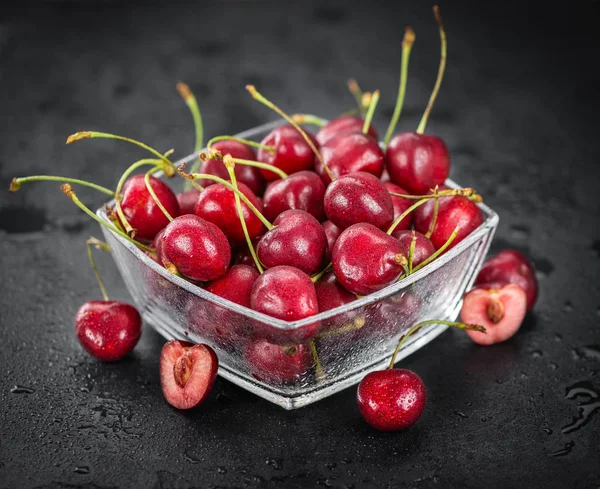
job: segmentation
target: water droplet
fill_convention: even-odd
[[[587,398],[586,401],[578,403],[578,416],[573,418],[571,423],[562,428],[562,433],[567,434],[578,430],[589,422],[591,418],[596,412],[600,410],[600,396],[598,392],[594,390],[592,384],[589,382],[584,381],[573,384],[566,389],[565,399],[573,400],[581,396]]]
[[[540,350],[535,350],[531,351],[531,356],[534,358],[541,358],[543,356],[543,352]]]
[[[84,475],[90,473],[90,469],[89,466],[79,466],[74,469],[74,471],[75,473]]]
[[[587,345],[577,349],[577,352],[580,358],[585,358],[595,360],[600,360],[600,345]]]
[[[18,385],[14,385],[11,389],[10,392],[14,394],[31,394],[35,392],[35,390],[31,388],[23,386]]]
[[[217,472],[220,474],[225,474],[227,473],[227,469],[224,467],[217,467]]]
[[[186,461],[193,464],[197,464],[201,461],[197,459],[192,457],[186,453],[184,453],[184,457]]]
[[[563,337],[561,334],[557,333],[556,333],[554,337],[556,341],[562,341]]]
[[[553,457],[557,457],[564,456],[570,453],[575,444],[575,443],[571,441],[566,443],[563,448],[557,451],[550,453],[549,456]]]
[[[548,428],[544,428],[543,430],[547,435],[551,435],[553,433],[552,429]]]
[[[333,484],[331,480],[329,479],[318,479],[317,481],[317,485],[319,485],[327,487],[333,487]]]
[[[80,390],[81,392],[88,393],[90,392],[90,389],[86,387],[81,387]]]
[[[559,365],[553,362],[551,362],[550,365],[553,370],[554,370],[558,369]]]
[[[337,466],[338,465],[334,462],[330,462],[325,464],[325,467],[330,470],[334,470]]]
[[[345,458],[341,460],[341,463],[344,464],[351,464],[352,462],[352,460],[348,458]]]
[[[275,470],[280,470],[284,467],[282,465],[283,463],[283,459],[279,458],[267,458],[265,462]]]
[[[511,226],[511,236],[518,240],[526,240],[530,237],[531,230],[528,226],[520,225],[516,224],[516,225]]]
[[[564,304],[563,306],[563,310],[566,312],[571,312],[573,309],[573,305],[571,301],[567,300]]]
[[[468,416],[464,413],[460,411],[454,411],[454,415],[455,414],[461,417],[462,418],[468,418]]]

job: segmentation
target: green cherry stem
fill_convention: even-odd
[[[173,221],[173,217],[169,213],[160,201],[153,188],[152,187],[150,179],[152,174],[160,170],[162,166],[161,165],[157,165],[146,172],[144,176],[144,181],[147,189],[152,198],[156,204],[170,222]]]
[[[194,121],[195,133],[195,143],[194,152],[198,152],[202,150],[204,146],[204,134],[202,116],[196,99],[188,85],[182,82],[177,83],[176,88],[191,112]]]
[[[325,374],[320,361],[317,350],[315,340],[311,339],[309,343],[314,365],[317,381],[322,382],[325,378]]]
[[[364,117],[365,113],[365,109],[363,105],[363,93],[358,83],[355,79],[350,79],[347,83],[348,89],[355,99],[357,106],[357,110],[361,117]]]
[[[386,233],[390,236],[396,228],[404,218],[405,218],[413,211],[417,208],[425,203],[430,199],[427,198],[422,198],[413,204],[396,219],[392,224]]]
[[[227,135],[220,135],[222,136],[217,136],[209,140],[207,144],[207,149],[211,149],[212,145],[217,142],[227,140],[238,142],[258,149],[262,149],[271,153],[276,152],[275,147],[261,144],[257,142],[233,136]],[[201,148],[196,151],[199,151],[203,148]]]
[[[230,154],[230,159],[236,164],[241,164],[239,165],[254,167],[270,171],[278,175],[282,179],[288,178],[288,174],[284,172],[280,169],[275,166],[270,164],[252,160],[241,159],[239,158],[233,158]],[[213,149],[211,153],[200,153],[200,158],[202,161],[214,158],[218,160],[222,160],[223,158],[222,154],[217,150]]]
[[[447,42],[444,28],[438,6],[437,5],[433,7],[434,15],[439,27],[441,44],[441,51],[439,67],[435,85],[426,108],[416,132],[419,134],[423,134],[427,123],[428,118],[438,94],[444,74],[447,56]]]
[[[430,256],[418,265],[413,269],[413,273],[414,273],[424,267],[430,263],[443,253],[450,245],[455,239],[459,231],[459,227],[456,227],[453,232],[445,243],[437,250]]]
[[[379,101],[380,95],[380,90],[376,90],[371,94],[370,98],[367,113],[365,117],[362,129],[362,134],[367,134],[371,125],[371,122],[373,118],[376,107]]]
[[[119,229],[115,226],[104,221],[97,216],[78,199],[70,184],[66,183],[61,186],[61,189],[65,195],[71,199],[76,205],[93,219],[103,226],[119,235],[128,241],[140,248],[147,251],[152,251],[150,247],[143,244],[135,240]]]
[[[277,113],[293,126],[302,136],[319,160],[329,177],[333,182],[334,177],[329,168],[323,159],[322,156],[312,141],[301,127],[289,116],[278,107],[267,99],[257,91],[254,85],[247,85],[246,90],[250,93],[253,98]]]
[[[406,334],[402,336],[391,358],[388,369],[393,369],[397,355],[408,338],[424,326],[432,324],[441,324],[465,330],[477,331],[479,332],[486,333],[486,329],[480,325],[461,323],[463,322],[454,322],[434,319],[432,320],[427,320],[419,323],[410,328]]]
[[[109,301],[106,289],[100,276],[93,255],[92,246],[99,250],[110,252],[110,248],[108,244],[99,240],[94,237],[90,237],[86,242],[86,246],[89,260],[94,274],[97,280],[101,290],[103,297],[104,301]]]
[[[408,274],[406,275],[410,275],[413,271],[413,266],[414,254],[416,243],[416,234],[414,230],[413,229],[411,236],[411,243],[409,248],[408,267]]]
[[[318,282],[328,270],[332,268],[332,263],[330,262],[325,268],[316,274],[311,277],[311,281],[314,283]]]
[[[247,227],[243,213],[240,197],[237,192],[234,192],[234,196],[239,219],[249,250],[258,270],[260,274],[264,273],[264,270],[257,256],[251,239],[248,232]],[[227,154],[223,159],[223,162],[227,170],[234,189],[239,191],[234,170],[235,164],[231,155]]]
[[[295,114],[291,116],[293,121],[300,125],[305,124],[309,124],[314,125],[321,128],[325,126],[325,124],[321,118],[315,115],[309,114]]]
[[[13,178],[10,184],[9,191],[14,192],[18,191],[23,183],[26,183],[40,181],[54,181],[62,183],[76,184],[92,188],[115,198],[115,192],[109,189],[93,183],[78,179],[63,177],[43,175],[36,175],[25,177]]]
[[[392,118],[386,132],[383,146],[385,151],[391,139],[402,111],[406,91],[408,68],[410,54],[416,37],[412,27],[406,27],[404,37],[402,44],[402,55],[401,66],[400,81],[396,104]]]
[[[428,239],[432,237],[431,236],[434,230],[437,223],[437,220],[439,212],[439,200],[437,197],[434,202],[434,208],[433,213],[432,220],[429,227],[427,232],[425,235]],[[437,188],[438,190],[437,184],[435,190],[434,188],[434,193],[437,194],[438,192]]]

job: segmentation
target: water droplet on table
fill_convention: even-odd
[[[571,442],[566,443],[562,449],[556,451],[549,454],[549,456],[554,457],[559,457],[567,455],[571,452],[573,447],[574,447],[575,443],[571,441]]]
[[[89,466],[77,466],[74,470],[75,473],[84,475],[90,473],[90,469]]]
[[[562,433],[567,434],[578,430],[588,423],[593,415],[600,410],[600,394],[595,390],[590,382],[582,381],[567,387],[565,397],[566,399],[573,400],[581,396],[588,399],[578,404],[578,416],[573,418],[572,422],[562,428]]]
[[[225,474],[227,473],[227,469],[224,467],[218,467],[217,470],[218,473],[221,474]]]
[[[464,413],[460,411],[454,411],[454,415],[455,414],[462,418],[468,418],[468,416]]]
[[[571,312],[573,309],[573,305],[571,301],[567,300],[564,304],[563,306],[563,310],[566,312]]]
[[[283,467],[283,459],[279,458],[267,458],[265,462],[274,469],[277,470],[281,470]]]
[[[10,392],[14,394],[31,394],[35,392],[35,390],[31,388],[19,385],[15,385],[11,388]]]

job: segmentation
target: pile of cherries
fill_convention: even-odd
[[[436,7],[442,43],[442,55],[436,85],[417,131],[393,134],[404,100],[409,53],[416,36],[408,27],[403,42],[402,73],[395,112],[382,144],[371,122],[380,92],[362,93],[354,81],[350,86],[358,101],[358,109],[326,123],[314,116],[299,113],[290,117],[250,85],[246,87],[252,97],[281,115],[288,123],[275,128],[260,143],[229,136],[214,137],[203,149],[201,117],[195,98],[186,85],[177,85],[196,122],[196,148],[201,158],[189,168],[175,166],[169,158],[170,152],[163,154],[138,141],[100,132],[81,132],[70,136],[67,143],[89,138],[109,138],[123,140],[141,146],[153,155],[128,167],[113,190],[72,178],[38,176],[13,179],[11,190],[16,191],[24,183],[39,180],[62,181],[62,191],[94,219],[137,246],[167,270],[227,300],[286,322],[303,319],[348,303],[389,286],[424,267],[463,240],[482,224],[481,197],[472,189],[455,189],[444,186],[450,170],[450,152],[441,138],[423,132],[443,76],[446,54],[445,33]],[[489,261],[480,274],[477,287],[465,296],[461,323],[444,323],[467,330],[476,343],[489,344],[507,339],[516,332],[527,309],[532,307],[537,291],[533,269],[522,255],[510,250]],[[131,351],[141,335],[141,316],[130,304],[109,300],[93,262],[92,247],[108,250],[108,245],[92,238],[87,243],[91,263],[102,288],[104,300],[86,302],[77,313],[75,321],[78,340],[91,355],[106,361],[118,360]],[[359,408],[367,421],[380,430],[405,429],[416,421],[425,405],[425,389],[420,378],[412,372],[393,368],[396,354],[407,337],[421,327],[423,323],[410,330],[398,346],[388,370],[367,375],[358,388]],[[173,340],[161,350],[161,383],[167,402],[183,410],[200,404],[210,392],[219,362],[211,347]],[[278,378],[291,380],[313,360],[307,343],[318,334],[318,323],[289,339],[257,334],[246,350],[263,378],[277,372]],[[72,185],[90,186],[114,198],[115,206],[106,209],[111,223],[99,220],[76,196]],[[160,170],[168,177],[184,177],[188,189],[176,195],[166,183],[153,175]],[[227,335],[227,320],[213,320],[221,329],[218,334]],[[319,128],[314,134],[301,127],[311,124]]]

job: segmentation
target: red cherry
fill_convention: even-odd
[[[161,229],[155,237],[150,246],[155,250],[156,254],[155,256],[150,253],[148,253],[149,256],[162,266],[163,266],[163,259],[164,257],[162,253],[162,238],[166,229]]]
[[[117,361],[133,350],[141,335],[141,327],[142,319],[137,309],[126,303],[115,301],[92,300],[82,304],[75,317],[75,328],[77,337],[80,343],[89,354],[103,361]]]
[[[329,220],[341,229],[345,229],[354,224],[361,223],[369,223],[381,229],[386,229],[392,224],[394,210],[391,198],[384,184],[373,175],[363,172],[354,172],[339,177],[327,187],[324,199],[325,212]]]
[[[245,184],[254,194],[259,195],[263,193],[265,186],[265,181],[259,169],[251,166],[238,164],[234,168],[237,182]],[[249,146],[240,142],[231,140],[218,141],[211,145],[211,148],[219,151],[224,155],[229,154],[234,158],[244,159],[253,161],[256,160],[256,154],[253,149]],[[230,177],[226,168],[222,161],[213,159],[209,159],[202,162],[200,172],[217,176],[228,181]],[[197,181],[201,186],[206,187],[216,184],[213,180],[202,179]]]
[[[194,214],[218,226],[229,239],[236,243],[245,243],[245,237],[236,204],[235,195],[233,191],[221,184],[215,184],[204,189],[201,193],[194,210]],[[240,201],[244,218],[248,232],[251,238],[258,236],[264,229],[263,224],[253,211],[242,201]],[[241,193],[246,196],[259,211],[263,211],[261,205],[252,191],[244,183],[238,183],[238,188]]]
[[[231,258],[231,250],[226,237],[217,226],[195,215],[184,215],[173,220],[166,228],[162,240],[162,252],[164,259],[164,263],[167,268],[173,267],[184,276],[190,279],[202,282],[213,280],[223,276],[227,271]]]
[[[356,295],[350,292],[341,286],[333,271],[328,271],[315,285],[318,302],[320,312],[324,312],[349,303],[357,299]]]
[[[342,230],[330,221],[325,221],[321,224],[324,230],[327,240],[327,248],[326,259],[328,262],[331,261],[332,254],[334,245]]]
[[[301,171],[291,175],[287,178],[277,180],[269,184],[264,194],[264,214],[267,219],[271,221],[275,220],[281,213],[287,210],[296,209],[303,210],[314,216],[317,220],[322,221],[325,217],[323,206],[323,200],[325,192],[325,186],[319,176],[315,173],[311,171]]]
[[[538,283],[533,266],[527,258],[519,251],[512,249],[505,249],[492,258],[486,260],[476,280],[476,285],[481,286],[486,283],[495,282],[501,284],[516,284],[524,290],[527,296],[527,310],[530,310],[534,305],[537,299],[538,291]]]
[[[312,368],[312,358],[309,348],[305,345],[300,345],[282,346],[270,343],[263,339],[257,339],[248,344],[245,351],[245,359],[249,366],[255,378],[260,381],[279,382],[292,382],[298,380]]]
[[[393,204],[394,214],[394,220],[404,213],[416,201],[392,195],[390,195]],[[412,213],[410,213],[396,226],[395,231],[410,229],[413,221]],[[408,192],[401,187],[390,182],[383,182],[388,192],[392,192],[398,194],[408,194]]]
[[[277,167],[289,175],[300,171],[313,169],[315,161],[315,155],[313,151],[297,129],[290,125],[284,125],[276,128],[267,135],[261,142],[262,145],[274,147],[276,151],[273,153],[261,148],[258,152],[258,160],[262,162],[270,164]],[[268,181],[273,181],[281,178],[276,174],[267,170],[261,169],[262,176]],[[307,134],[316,145],[316,140],[313,135],[307,132]]]
[[[486,290],[481,288],[475,288],[465,295],[461,311],[461,320],[466,323],[483,325],[488,332],[466,331],[477,344],[490,345],[505,341],[513,336],[520,327],[527,311],[527,295],[517,284],[508,284],[499,289]]]
[[[235,257],[234,264],[239,265],[247,265],[256,268],[256,264],[248,247],[240,243]],[[258,243],[262,237],[262,234],[252,239],[254,249],[256,249]]]
[[[177,194],[177,199],[179,204],[180,210],[180,215],[190,214],[194,214],[194,209],[200,195],[200,191],[194,188]]]
[[[152,241],[156,234],[168,224],[169,220],[158,206],[146,188],[144,179],[145,175],[141,174],[129,178],[124,185],[120,204],[127,220],[136,232],[135,238],[142,241]],[[180,211],[177,198],[171,189],[162,181],[154,177],[150,177],[150,184],[158,199],[173,219],[179,215]]]
[[[371,224],[361,223],[352,226],[345,230],[339,237],[334,247],[332,261],[335,274],[340,283],[349,291],[359,295],[367,295],[383,288],[397,280],[403,271],[400,260],[403,256],[402,248],[398,240],[388,235]]]
[[[335,178],[351,173],[358,172],[364,172],[369,173],[378,178],[381,176],[384,166],[384,156],[383,152],[376,141],[369,137],[360,133],[341,133],[330,140],[320,148],[321,155],[324,161]],[[321,162],[318,159],[315,163],[315,169],[326,185],[332,182],[330,178]]]
[[[432,234],[430,239],[437,250],[450,238],[456,227],[460,228],[457,235],[448,248],[451,249],[481,225],[483,221],[483,216],[478,206],[467,197],[457,195],[448,197],[439,198],[439,206],[437,220]],[[433,217],[434,207],[434,202],[428,203],[420,207],[415,211],[414,220],[415,229],[424,235],[428,232]]]
[[[316,133],[316,141],[322,146],[339,134],[344,133],[362,133],[362,129],[364,124],[364,120],[357,116],[341,116],[330,121]],[[377,133],[373,125],[370,123],[367,135],[375,141],[379,140]]]
[[[413,261],[412,266],[415,267],[435,253],[435,248],[429,239],[419,232],[412,230],[405,230],[397,231],[395,230],[392,234],[399,242],[401,246],[402,252],[407,259],[408,259],[413,236],[415,237],[415,246],[413,254]]]
[[[251,307],[251,303],[250,299],[252,287],[259,275],[260,275],[256,269],[247,265],[234,265],[229,269],[225,275],[213,281],[205,287],[206,290],[218,296],[233,302],[239,305],[249,308]]]
[[[425,134],[419,134],[415,132],[399,133],[392,138],[386,152],[387,169],[392,182],[406,189],[411,193],[417,195],[425,194],[436,185],[442,185],[448,177],[450,166],[450,158],[448,150],[442,139],[436,136]]]
[[[307,274],[316,273],[320,268],[326,256],[327,240],[324,230],[320,224],[313,216],[302,210],[288,210],[279,215],[274,222],[275,227],[266,233],[259,242],[256,250],[259,260],[265,267],[270,268],[280,265],[289,265],[301,270]]]
[[[389,369],[381,371],[376,371],[365,376],[358,386],[357,399],[360,412],[367,423],[376,429],[382,431],[399,431],[410,427],[416,422],[423,412],[426,402],[426,390],[423,382],[417,374],[407,369]]]
[[[178,409],[190,409],[200,404],[208,397],[216,378],[218,367],[218,358],[210,346],[202,344],[194,344],[177,340],[171,340],[162,347],[160,358],[160,381],[164,397],[170,405]]]

